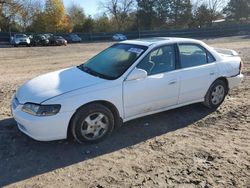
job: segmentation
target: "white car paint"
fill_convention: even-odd
[[[21,44],[25,45],[29,45],[30,43],[31,42],[29,37],[28,37],[24,34],[15,34],[14,37],[11,37],[11,44],[16,45],[21,45]]]
[[[71,118],[78,108],[88,103],[96,101],[106,101],[112,104],[116,107],[123,122],[147,115],[190,104],[204,101],[204,97],[210,86],[217,78],[223,77],[227,79],[229,84],[229,88],[231,89],[239,85],[244,76],[239,72],[239,63],[241,60],[234,51],[226,50],[230,53],[226,55],[198,40],[178,38],[164,38],[161,40],[131,40],[120,43],[142,45],[148,47],[147,51],[119,78],[115,80],[107,80],[92,76],[79,70],[75,67],[68,68],[40,76],[29,81],[19,88],[15,96],[12,101],[12,112],[20,130],[34,139],[41,141],[49,141],[67,138],[67,131]],[[200,66],[185,68],[145,77],[145,79],[131,80],[129,78],[135,70],[138,63],[153,49],[159,46],[171,44],[191,43],[200,45],[208,50],[215,58],[216,62]],[[60,112],[54,116],[42,117],[35,116],[22,111],[22,106],[28,102],[43,104],[61,104]]]

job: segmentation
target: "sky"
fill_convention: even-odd
[[[100,8],[100,2],[104,2],[104,0],[63,0],[65,7],[67,8],[70,4],[75,3],[75,4],[80,6],[83,7],[84,11],[86,15],[92,15],[90,16],[95,17],[103,13],[99,10]],[[199,1],[197,0],[191,0],[193,3]],[[230,0],[225,0],[224,3],[228,2]]]
[[[83,7],[84,11],[86,15],[91,15],[93,17],[101,12],[99,11],[98,10],[100,4],[100,0],[63,0],[64,4],[66,8],[71,4],[72,4],[72,2],[75,4],[80,6]]]

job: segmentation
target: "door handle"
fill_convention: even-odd
[[[169,85],[173,85],[177,83],[177,80],[173,80],[169,82]]]
[[[212,76],[216,74],[214,72],[210,72],[211,77]]]

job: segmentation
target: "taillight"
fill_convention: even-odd
[[[242,73],[243,67],[243,62],[241,60],[239,68],[240,72],[241,73]]]

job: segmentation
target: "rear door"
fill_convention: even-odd
[[[180,91],[178,103],[180,104],[187,103],[203,99],[208,89],[212,83],[216,76],[217,72],[215,61],[215,59],[205,48],[198,44],[188,43],[178,43],[179,52],[180,74]]]

